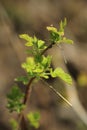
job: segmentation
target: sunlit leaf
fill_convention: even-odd
[[[43,56],[43,59],[41,64],[45,67],[45,68],[50,67],[51,62],[52,58],[51,56],[46,56],[48,57]]]
[[[51,76],[54,77],[58,77],[65,81],[66,83],[71,84],[72,84],[72,80],[71,76],[67,73],[64,72],[62,68],[57,68],[53,71],[51,71]]]
[[[26,62],[22,63],[22,68],[23,68],[28,72],[32,71],[35,67],[35,65],[34,58],[32,57],[27,57],[26,60]]]
[[[27,41],[28,42],[24,45],[27,46],[32,46],[33,44],[32,45],[33,40],[34,39],[27,34],[20,34],[19,37]]]
[[[45,42],[41,40],[38,40],[38,49],[43,49],[47,47],[45,45],[44,46]]]
[[[64,27],[66,26],[67,22],[66,17],[63,22],[62,20],[60,23],[60,31],[64,31]]]
[[[52,26],[48,26],[47,29],[49,31],[57,33],[57,28],[56,28]]]
[[[73,44],[73,41],[71,39],[67,39],[65,36],[62,41],[65,43],[69,44]]]

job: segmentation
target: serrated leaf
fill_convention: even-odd
[[[65,81],[67,83],[71,85],[72,84],[72,80],[71,76],[67,73],[64,72],[62,68],[56,68],[53,72],[51,69],[51,76],[54,77],[58,77]]]

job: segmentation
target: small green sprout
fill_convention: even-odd
[[[30,125],[37,129],[38,127],[39,129],[40,123],[39,124],[40,119],[40,113],[38,112],[30,112],[27,116],[28,120],[30,123]]]
[[[52,26],[48,26],[47,29],[50,33],[50,38],[51,42],[53,42],[55,44],[65,43],[69,44],[73,44],[73,41],[69,39],[64,36],[64,29],[67,23],[66,19],[65,17],[64,22],[62,21],[60,22],[60,26],[58,31],[57,28],[56,28]]]
[[[13,86],[10,93],[7,95],[8,102],[7,107],[8,108],[10,112],[17,111],[15,112],[19,113],[24,109],[24,105],[21,100],[24,98],[24,95],[17,86]]]

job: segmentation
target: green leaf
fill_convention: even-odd
[[[25,43],[25,47],[26,45],[28,47],[33,45],[32,42],[32,40],[28,41],[30,42]]]
[[[46,30],[50,31],[50,33],[51,41],[55,43],[57,42],[61,42],[60,41],[64,35],[64,29],[65,21],[64,24],[61,20],[60,25],[59,31],[57,30],[58,29],[52,26],[46,28],[48,29]]]
[[[28,85],[29,79],[27,76],[21,76],[17,78],[16,77],[15,81],[24,82],[22,83],[26,85],[27,83]]]
[[[54,77],[58,77],[65,81],[67,83],[71,85],[72,84],[72,80],[71,76],[67,73],[64,72],[62,68],[56,68],[53,72],[51,69],[51,76]]]
[[[33,44],[32,45],[33,40],[34,39],[27,34],[20,34],[19,37],[27,41],[28,42],[24,45],[27,46],[32,46]]]
[[[25,63],[22,63],[22,68],[23,68],[28,72],[33,72],[31,71],[35,69],[35,62],[33,57],[28,57],[27,56],[26,61]]]
[[[27,116],[28,119],[30,123],[30,125],[36,128],[39,128],[40,124],[39,123],[40,117],[40,113],[38,112],[30,112]]]
[[[50,67],[51,62],[52,58],[52,57],[48,55],[47,57],[43,56],[43,59],[41,64],[45,67],[43,68],[47,68]]]
[[[48,26],[47,29],[49,31],[57,33],[57,28],[56,28],[52,26]]]
[[[17,100],[21,98],[23,98],[24,94],[22,93],[18,87],[18,85],[17,87],[16,85],[12,87],[11,92],[6,96],[10,99],[13,99]]]
[[[64,27],[66,26],[67,22],[66,17],[63,22],[62,20],[60,23],[60,31],[64,31]]]
[[[18,122],[14,119],[10,119],[10,123],[12,128],[12,130],[17,130],[18,126]]]
[[[43,58],[42,55],[38,54],[34,56],[35,62],[37,63],[41,63]]]
[[[62,42],[69,44],[73,44],[73,41],[69,39],[68,39],[65,37],[64,36]]]
[[[38,49],[43,49],[47,47],[44,45],[46,43],[42,40],[38,40],[38,44],[37,42],[38,46]]]
[[[68,19],[64,18],[63,26],[64,28],[67,24],[67,20]]]
[[[10,93],[7,95],[8,105],[7,103],[7,108],[8,108],[10,112],[17,111],[15,112],[20,113],[23,108],[24,110],[25,105],[24,107],[24,103],[23,105],[21,101],[24,97],[24,94],[22,93],[18,87],[19,86],[13,86]]]
[[[50,78],[49,77],[49,74],[46,72],[42,73],[41,72],[40,77],[42,77],[46,79]]]

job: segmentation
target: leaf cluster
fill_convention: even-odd
[[[10,112],[17,111],[15,112],[20,113],[21,111],[24,107],[24,106],[21,100],[23,99],[24,95],[20,90],[18,87],[19,86],[13,86],[10,93],[7,95],[8,102],[7,107],[8,108]]]
[[[28,77],[36,77],[38,79],[42,77],[45,78],[50,78],[48,77],[49,73],[46,72],[50,70],[51,57],[49,56],[46,57],[44,56],[39,57],[42,59],[38,60],[36,58],[30,57],[27,58],[25,63],[22,64],[22,68],[24,68],[26,70]]]
[[[57,28],[53,26],[48,26],[47,29],[50,33],[50,37],[51,43],[52,41],[55,45],[55,43],[58,44],[64,43],[71,44],[73,43],[73,41],[69,39],[64,36],[64,30],[67,23],[66,18],[65,17],[64,21],[61,21],[60,24],[59,30],[57,30]]]
[[[26,78],[24,77],[19,78],[19,82],[21,80],[24,84],[24,82],[27,83],[30,78],[34,77],[38,79],[43,78],[49,79],[50,74],[53,78],[58,77],[65,81],[66,83],[71,84],[72,82],[71,76],[62,70],[62,68],[56,68],[54,71],[51,67],[51,65],[52,57],[48,55],[49,56],[45,56],[43,55],[43,51],[50,49],[49,48],[49,46],[46,46],[45,41],[39,39],[34,36],[35,37],[31,37],[27,34],[21,34],[20,37],[21,38],[25,40],[26,40],[25,46],[30,47],[31,45],[31,51],[29,47],[28,53],[29,52],[32,53],[32,57],[27,57],[25,62],[23,63],[22,64],[22,68],[25,69],[25,70],[27,74]],[[56,28],[52,26],[47,27],[47,29],[50,33],[51,39],[50,37],[51,41],[51,44],[59,44],[64,42],[67,43],[72,44],[73,42],[72,40],[68,39],[64,36],[64,29],[66,25],[66,19],[62,22],[61,20],[59,30]]]

